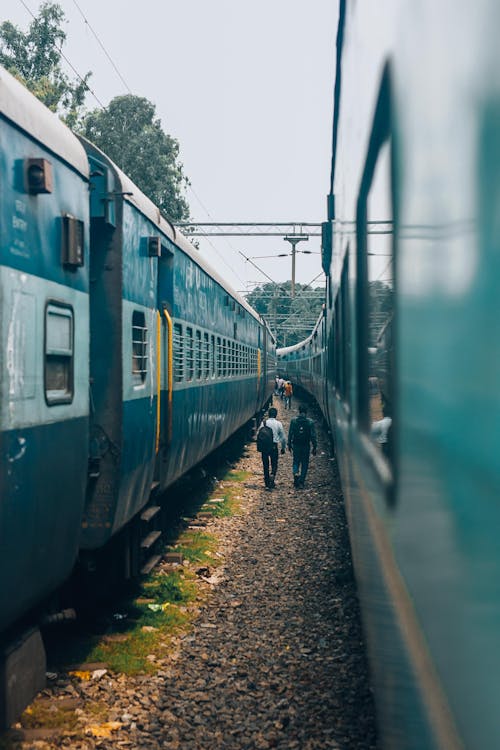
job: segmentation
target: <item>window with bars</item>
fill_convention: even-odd
[[[193,380],[194,374],[194,348],[193,329],[190,327],[186,327],[186,336],[185,340],[186,356],[186,379],[189,381]]]
[[[220,377],[222,376],[222,351],[221,338],[217,336],[217,376]]]
[[[227,375],[228,371],[228,359],[227,346],[227,342],[225,338],[223,338],[222,341],[222,376],[224,377]]]
[[[210,347],[209,334],[205,332],[203,335],[203,375],[204,379],[208,379],[210,376]]]
[[[173,354],[174,376],[174,381],[178,383],[183,381],[184,377],[184,351],[182,329],[182,325],[178,323],[174,323],[173,328]]]
[[[134,385],[141,385],[145,382],[147,371],[148,349],[148,332],[146,324],[144,312],[135,310],[132,315],[132,376]]]
[[[196,377],[199,381],[202,377],[202,336],[200,330],[195,330],[195,348],[196,370]]]

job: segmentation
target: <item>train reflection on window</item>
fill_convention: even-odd
[[[366,222],[366,294],[367,328],[365,340],[368,346],[368,365],[367,370],[368,384],[367,403],[369,433],[374,443],[387,458],[392,462],[393,404],[393,384],[394,364],[393,341],[394,286],[393,224],[391,187],[391,161],[390,142],[388,139],[380,149],[367,201]]]

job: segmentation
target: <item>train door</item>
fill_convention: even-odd
[[[162,251],[158,261],[158,280],[157,299],[158,303],[157,328],[157,418],[156,441],[156,481],[163,485],[167,475],[168,467],[169,449],[172,441],[173,407],[173,291],[174,252],[162,244]]]

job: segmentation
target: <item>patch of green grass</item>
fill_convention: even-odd
[[[178,543],[175,548],[175,552],[180,552],[187,561],[191,563],[197,563],[206,565],[213,562],[213,555],[217,549],[218,543],[214,536],[204,532],[186,530],[180,537]]]
[[[103,662],[111,671],[129,674],[150,673],[156,670],[155,662],[147,656],[160,657],[165,654],[172,636],[187,628],[191,616],[185,606],[196,599],[196,588],[191,575],[180,570],[167,573],[156,573],[143,583],[133,599],[123,602],[120,608],[127,613],[127,619],[116,625],[102,637],[94,636],[86,639],[82,646],[81,656],[85,662]],[[70,664],[78,661],[72,653],[69,658]]]
[[[142,584],[142,589],[144,596],[151,598],[162,604],[167,602],[174,603],[180,603],[189,601],[193,598],[194,592],[181,572],[175,571],[167,574],[156,574],[148,581]]]
[[[214,497],[208,499],[203,505],[201,509],[204,512],[209,512],[215,517],[229,517],[238,514],[241,510],[241,495],[242,489],[239,485],[247,480],[251,476],[250,472],[231,469],[224,475],[222,487],[216,491],[217,497],[223,500],[223,502],[214,503],[209,501]]]
[[[244,482],[251,476],[250,472],[242,470],[233,470],[235,469],[229,471],[226,478],[236,482]]]
[[[126,643],[102,642],[93,650],[90,658],[107,663],[112,671],[124,673],[130,675],[155,672],[158,667],[148,656],[154,656],[158,658],[165,654],[168,647],[168,638],[182,630],[189,623],[189,615],[172,604],[159,612],[145,611],[143,616],[132,630],[128,632]],[[152,627],[156,630],[144,630],[143,627]]]
[[[203,507],[203,511],[208,510],[215,517],[220,518],[233,516],[239,511],[239,504],[232,498],[232,494],[226,490],[224,493],[222,503],[213,503]]]

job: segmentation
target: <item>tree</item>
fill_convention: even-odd
[[[189,207],[181,192],[189,183],[183,172],[183,165],[178,161],[179,151],[178,141],[165,133],[162,129],[160,120],[156,116],[155,105],[145,98],[132,95],[116,96],[105,109],[92,111],[84,118],[82,130],[84,135],[107,154],[163,212],[171,222],[189,220]]]
[[[61,69],[62,47],[66,39],[66,34],[61,27],[65,17],[62,9],[57,3],[45,2],[40,7],[38,15],[31,23],[26,34],[8,20],[0,24],[0,63],[15,76],[51,110],[59,113],[69,126],[74,126],[82,110],[90,76],[90,72],[77,82],[72,82]]]
[[[287,281],[281,284],[267,283],[254,289],[246,298],[249,304],[266,319],[277,339],[277,343],[279,347],[291,345],[300,342],[310,334],[321,312],[324,299],[324,288],[298,284],[295,285],[296,296],[291,297],[291,282]]]

